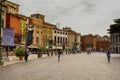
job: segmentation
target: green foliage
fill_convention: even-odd
[[[114,20],[115,24],[110,25],[110,29],[108,29],[109,33],[115,33],[120,32],[120,19],[115,19],[115,22]]]
[[[53,40],[52,43],[53,46],[55,44]]]
[[[46,46],[44,44],[43,46],[39,45],[37,46],[39,50],[46,50]]]
[[[19,46],[20,47],[16,48],[15,52],[14,52],[17,57],[20,56],[24,56],[25,49],[23,47]]]
[[[0,65],[3,65],[4,64],[2,60],[0,60]]]

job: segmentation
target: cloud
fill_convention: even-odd
[[[36,13],[40,13],[45,15],[46,17],[46,21],[49,22],[53,23],[55,24],[59,22],[61,25],[61,27],[68,26],[69,26],[74,30],[83,34],[88,34],[90,33],[102,35],[106,35],[107,33],[106,29],[108,29],[110,24],[114,23],[113,22],[113,19],[119,18],[120,16],[120,10],[119,6],[120,2],[119,0],[28,0],[30,1],[24,0],[8,0],[17,3],[20,5],[20,13],[29,16],[31,14]]]

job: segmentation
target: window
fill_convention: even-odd
[[[37,29],[39,29],[39,26],[36,26]]]
[[[60,41],[62,42],[62,36]]]
[[[58,38],[58,44],[59,42],[59,36]]]
[[[39,37],[36,37],[36,43],[39,43]]]
[[[67,37],[66,39],[66,45],[67,43]]]
[[[39,34],[39,32],[40,31],[36,30],[36,34]]]
[[[56,43],[56,36],[54,36],[54,39]]]
[[[63,38],[63,43],[64,41],[64,36]]]
[[[36,19],[39,19],[39,16],[36,16]]]

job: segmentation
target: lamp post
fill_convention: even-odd
[[[2,56],[2,51],[1,46],[2,36],[1,38],[2,34],[1,36],[2,29],[1,31],[2,27],[2,3],[6,1],[4,0],[0,0],[0,65],[3,65]]]

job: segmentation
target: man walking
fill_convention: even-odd
[[[25,57],[24,55],[25,62],[27,62],[29,54],[29,51],[28,48],[26,52],[25,50]]]
[[[110,62],[110,60],[111,54],[109,50],[108,50],[106,54],[108,62]]]
[[[60,56],[62,52],[61,50],[58,50],[58,61],[60,61]]]

